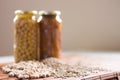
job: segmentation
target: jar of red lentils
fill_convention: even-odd
[[[39,13],[38,24],[39,22],[40,35],[39,39],[40,37],[40,48],[39,46],[40,50],[40,59],[42,59],[50,57],[54,57],[59,58],[61,54],[61,35],[62,25],[62,21],[60,17],[61,12],[59,11],[51,11],[53,12],[45,11],[40,11]]]

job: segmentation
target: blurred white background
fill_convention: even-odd
[[[0,56],[4,55],[8,55],[13,54],[13,25],[14,11],[19,9],[22,10],[46,10],[51,11],[56,10],[60,10],[62,13],[61,18],[62,16],[63,21],[62,40],[62,47],[63,51],[120,51],[120,0],[28,0],[0,0]]]

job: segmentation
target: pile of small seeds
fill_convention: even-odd
[[[3,71],[9,74],[9,76],[13,76],[11,77],[15,76],[19,78],[35,78],[46,77],[50,76],[51,72],[50,74],[51,69],[52,68],[48,67],[42,63],[41,62],[33,61],[22,61],[22,62],[10,64],[3,67],[2,68]]]
[[[51,75],[51,76],[59,78],[57,77],[61,78],[72,77],[82,77],[80,78],[87,76],[100,73],[102,72],[106,72],[108,71],[101,68],[95,67],[97,68],[93,67],[95,68],[84,66],[82,66],[78,64],[74,65],[72,65],[65,63],[65,62],[55,58],[48,58],[42,61],[42,63],[46,65],[51,68],[52,68],[53,72],[54,71]]]
[[[84,66],[76,65],[71,65],[67,64],[60,60],[55,58],[48,58],[40,62],[36,61],[24,61],[17,63],[10,64],[3,67],[2,68],[3,71],[9,74],[9,76],[14,76],[20,78],[36,78],[51,77],[59,78],[74,77],[84,77],[89,75],[96,74],[101,72],[105,72],[107,71],[102,69],[96,68],[89,68]]]

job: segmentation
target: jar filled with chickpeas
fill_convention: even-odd
[[[40,50],[40,58],[41,60],[49,57],[53,57],[60,58],[61,54],[61,35],[62,25],[62,21],[60,17],[61,12],[59,11],[51,11],[53,12],[45,11],[40,11],[39,14],[40,15],[38,19],[38,21],[40,29],[40,36],[39,34],[40,38],[40,48],[39,46]]]
[[[14,54],[15,62],[25,61],[32,60],[38,60],[39,54],[38,44],[39,42],[38,38],[39,36],[38,37],[39,32],[37,20],[36,16],[37,12],[38,11],[26,11],[16,10],[15,13],[16,15],[14,19]]]

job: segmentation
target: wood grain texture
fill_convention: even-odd
[[[1,67],[7,64],[9,64],[9,61],[8,63],[2,64],[0,64],[0,80],[119,80],[117,77],[120,75],[119,72],[113,72],[101,74],[95,76],[93,75],[94,76],[89,76],[82,78],[65,78],[67,79],[57,78],[50,77],[46,78],[34,79],[19,79],[15,77],[9,77],[7,74],[3,73]],[[79,63],[81,64],[86,63],[83,65],[87,65],[87,63],[90,63],[88,65],[89,67],[90,65],[91,67],[90,62],[92,65],[93,66],[95,66],[96,62],[100,63],[98,62],[103,61],[105,60],[103,59],[104,60],[100,59],[102,60],[96,60],[91,58],[91,59],[89,58],[81,57],[77,55],[76,56],[74,55],[68,55],[70,56],[65,56],[61,58],[63,60],[67,62],[68,63],[74,64]],[[115,63],[114,65],[116,65]],[[92,60],[92,63],[91,61]]]

